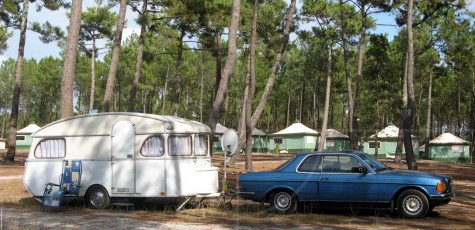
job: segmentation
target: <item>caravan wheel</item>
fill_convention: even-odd
[[[96,209],[104,209],[108,207],[110,203],[110,198],[108,193],[106,189],[103,187],[99,185],[94,185],[89,188],[86,194],[86,202],[89,208]]]

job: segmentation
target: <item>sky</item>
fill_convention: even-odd
[[[38,60],[48,56],[59,57],[61,51],[56,42],[45,44],[40,41],[37,34],[31,31],[27,31],[27,37],[25,49],[25,58],[28,59],[34,58]],[[44,9],[40,12],[36,12],[36,3],[30,4],[29,13],[29,21],[43,23],[47,21],[56,26],[60,26],[67,35],[66,29],[69,23],[69,21],[64,10],[60,11],[51,11]],[[388,34],[389,40],[392,40],[395,35],[397,35],[399,28],[395,25],[394,16],[387,13],[382,13],[380,14],[372,15],[376,20],[376,22],[379,26],[372,32],[380,34]],[[17,59],[18,49],[18,43],[19,35],[18,31],[14,31],[13,36],[7,41],[8,49],[2,54],[0,54],[0,62],[9,58]],[[134,13],[128,8],[126,13],[127,23],[123,33],[122,39],[123,41],[129,37],[133,33],[139,33],[140,29],[139,25],[135,21],[136,14]],[[83,2],[83,11],[85,11],[87,7],[92,7],[93,1],[87,0]],[[471,0],[470,8],[475,11],[475,0]],[[116,9],[118,12],[118,5]]]

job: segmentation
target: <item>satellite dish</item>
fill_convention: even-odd
[[[222,150],[228,155],[232,155],[236,152],[238,145],[239,138],[237,132],[233,129],[227,129],[223,135],[221,143]]]

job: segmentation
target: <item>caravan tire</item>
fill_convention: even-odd
[[[92,185],[88,190],[86,194],[86,202],[88,207],[92,209],[103,209],[107,208],[110,204],[110,198],[108,193],[106,189],[103,187],[99,185]]]

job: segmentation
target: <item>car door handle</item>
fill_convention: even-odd
[[[320,181],[327,181],[329,179],[327,178],[320,178]]]

